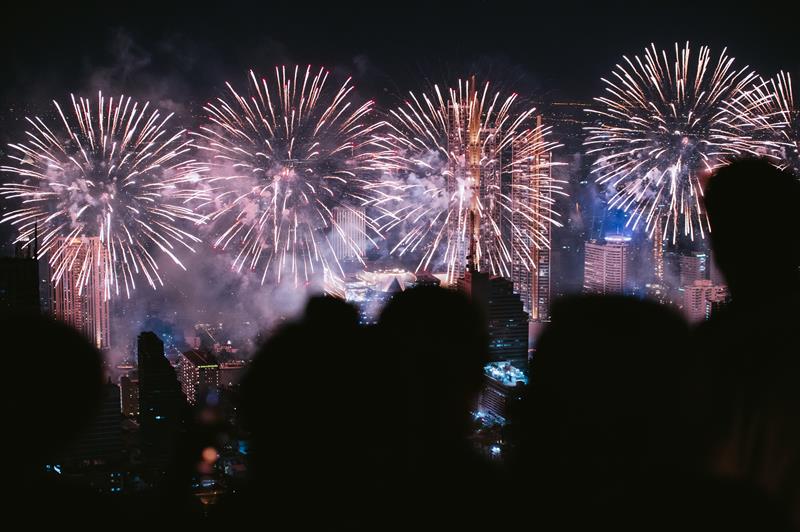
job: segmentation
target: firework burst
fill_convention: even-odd
[[[171,117],[122,95],[117,100],[98,94],[96,108],[89,99],[71,97],[72,111],[65,113],[57,102],[53,101],[59,119],[55,125],[38,117],[26,118],[29,128],[25,142],[9,145],[11,163],[0,168],[17,179],[0,185],[0,196],[20,203],[6,211],[0,222],[12,225],[18,232],[17,242],[32,242],[35,232],[40,239],[39,256],[48,259],[54,283],[74,282],[79,293],[91,282],[101,285],[106,300],[123,292],[129,296],[142,275],[153,288],[164,284],[153,251],[158,249],[185,270],[178,256],[180,248],[192,251],[200,240],[183,227],[204,223],[204,217],[195,213],[192,203],[199,198],[193,186],[199,180],[189,156],[191,145],[185,132],[168,126]]]
[[[393,254],[419,256],[418,270],[445,265],[450,281],[462,273],[469,254],[480,269],[508,277],[515,266],[532,270],[536,268],[535,249],[549,248],[551,224],[560,225],[554,210],[554,194],[563,194],[560,184],[551,177],[551,151],[559,145],[549,139],[550,129],[537,122],[534,108],[523,106],[515,93],[504,98],[499,92],[490,92],[489,82],[480,87],[471,81],[461,81],[444,95],[436,85],[432,96],[409,93],[410,99],[389,113],[386,132],[379,136],[380,153],[373,161],[387,177],[374,187],[379,198],[370,205],[378,211],[374,218],[382,232],[399,229],[400,236],[391,249]]]
[[[734,121],[744,129],[751,131],[764,144],[764,155],[780,168],[789,170],[800,176],[800,112],[795,108],[791,76],[783,71],[772,79],[759,81],[740,93],[726,108]]]
[[[252,70],[249,74],[249,95],[241,95],[228,83],[228,94],[204,106],[208,122],[196,134],[207,154],[212,213],[216,234],[212,244],[219,249],[233,251],[233,269],[240,272],[244,269],[261,272],[261,282],[291,279],[296,285],[309,282],[315,274],[322,274],[329,288],[344,276],[339,255],[344,254],[362,260],[365,245],[375,245],[376,230],[363,209],[368,197],[369,160],[373,149],[371,134],[380,126],[366,121],[374,106],[371,100],[358,106],[353,103],[353,87],[349,78],[337,88],[331,88],[327,69],[276,67],[273,79],[257,77]]]
[[[628,223],[635,228],[642,222],[650,235],[659,224],[663,229],[663,236],[675,242],[680,232],[693,239],[698,234],[702,239],[708,230],[708,222],[702,202],[702,182],[714,169],[739,156],[764,154],[765,144],[751,136],[749,118],[734,116],[726,106],[757,78],[748,67],[736,68],[724,49],[715,61],[708,47],[700,47],[695,61],[688,42],[682,49],[676,43],[673,57],[651,45],[642,56],[623,57],[624,62],[616,65],[611,78],[603,78],[607,95],[596,98],[597,108],[586,110],[596,118],[596,124],[587,128],[587,153],[596,157],[593,170],[598,182],[610,191],[609,207],[622,209],[630,213]]]

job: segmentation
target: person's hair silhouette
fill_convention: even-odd
[[[780,170],[765,160],[740,160],[720,169],[711,177],[705,193],[705,202],[711,228],[710,238],[714,257],[729,286],[732,301],[695,329],[693,344],[696,364],[691,387],[696,438],[708,469],[714,473],[751,482],[779,498],[796,510],[795,520],[800,524],[800,428],[795,420],[800,404],[800,363],[796,330],[800,295],[800,219],[796,213],[800,200],[800,181],[789,172]]]
[[[780,170],[765,160],[749,159],[735,162],[718,170],[710,179],[705,192],[705,203],[711,229],[711,244],[715,261],[726,279],[734,301],[738,299],[759,300],[797,296],[800,279],[800,217],[796,214],[800,201],[800,180],[789,172]]]
[[[631,516],[627,503],[634,499],[637,489],[646,489],[681,462],[683,446],[680,437],[681,388],[685,366],[689,326],[673,311],[656,303],[619,296],[579,296],[556,301],[552,308],[552,319],[541,335],[531,364],[529,389],[519,423],[519,446],[513,458],[519,493],[538,503],[536,511],[545,522],[563,515],[563,524],[620,523]]]

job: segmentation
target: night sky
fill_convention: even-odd
[[[541,8],[517,6],[510,2],[327,2],[319,7],[303,2],[218,2],[202,8],[204,2],[179,3],[119,2],[90,3],[70,2],[44,9],[39,2],[17,2],[3,8],[1,88],[4,110],[77,91],[95,90],[105,85],[131,93],[156,91],[156,96],[187,100],[193,105],[215,95],[222,80],[239,78],[247,68],[269,69],[277,63],[321,64],[353,73],[361,90],[380,100],[476,71],[539,98],[588,100],[601,89],[598,77],[606,74],[623,53],[635,54],[651,41],[670,50],[674,41],[710,44],[715,51],[727,46],[740,65],[749,64],[768,76],[782,68],[794,73],[800,71],[796,22],[788,7],[759,2],[759,12],[738,2],[660,2],[631,7],[633,2],[552,2]]]

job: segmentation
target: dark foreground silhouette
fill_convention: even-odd
[[[503,432],[505,454],[501,463],[475,451],[473,418],[484,381],[488,334],[482,311],[460,293],[428,286],[394,294],[376,326],[362,327],[355,308],[334,298],[312,298],[301,317],[284,326],[259,349],[233,403],[249,442],[247,478],[203,507],[193,493],[194,485],[233,432],[207,404],[175,414],[169,447],[160,450],[159,489],[150,495],[104,496],[59,476],[53,469],[85,432],[94,430],[106,399],[101,356],[68,327],[37,317],[4,318],[2,325],[7,364],[4,439],[12,489],[8,516],[27,526],[135,529],[173,525],[195,529],[248,528],[350,530],[456,529],[461,530],[796,530],[800,519],[800,368],[797,345],[798,257],[800,185],[795,178],[760,161],[740,161],[721,170],[710,180],[706,196],[713,250],[734,300],[694,330],[672,311],[652,303],[619,296],[572,297],[557,302],[531,362],[528,392],[509,408]],[[757,226],[748,210],[755,190],[773,195],[774,218]]]

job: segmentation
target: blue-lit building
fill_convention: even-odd
[[[513,283],[507,279],[468,269],[463,278],[459,280],[459,290],[463,292],[479,306],[487,320],[489,339],[489,360],[493,362],[507,362],[522,370],[527,370],[528,360],[528,350],[529,316],[524,310],[521,298],[514,290]]]
[[[486,365],[484,369],[485,382],[479,403],[479,415],[489,415],[501,422],[507,417],[507,413],[510,403],[521,399],[524,388],[528,383],[528,378],[525,372],[507,362],[493,362]]]

